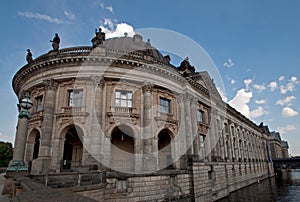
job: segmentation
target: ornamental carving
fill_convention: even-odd
[[[146,84],[142,86],[142,89],[143,93],[148,92],[152,92],[154,85],[150,83],[146,83]]]
[[[45,87],[47,90],[51,90],[55,91],[56,90],[58,86],[58,82],[53,79],[46,79],[48,80],[44,80],[43,83]]]
[[[105,81],[103,77],[96,76],[92,76],[91,78],[96,89],[97,88],[102,88],[103,89],[105,85]]]

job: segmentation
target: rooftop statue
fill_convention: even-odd
[[[52,41],[51,39],[50,42],[52,42],[52,46],[54,51],[58,51],[59,47],[60,39],[57,33],[55,33],[55,35]]]
[[[94,48],[102,44],[103,44],[103,43],[105,40],[105,35],[104,31],[103,33],[101,28],[100,27],[98,32],[97,28],[95,31],[95,35],[93,39],[91,40],[92,42],[92,44]]]
[[[26,60],[28,63],[28,64],[32,62],[33,61],[32,54],[30,51],[30,49],[27,49],[27,53]]]

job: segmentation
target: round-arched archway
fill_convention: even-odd
[[[172,139],[172,133],[171,131],[167,129],[162,129],[164,130],[160,131],[157,137],[158,137],[158,165],[159,169],[162,169],[167,167],[171,165],[173,161],[172,154],[172,147],[171,143]]]
[[[40,141],[40,133],[38,129],[33,129],[29,134],[27,139],[26,148],[26,161],[30,162],[35,159],[37,159],[39,155]]]
[[[80,166],[82,163],[83,145],[79,137],[79,136],[82,137],[83,133],[81,129],[78,127],[73,126],[69,128],[65,135],[64,143],[63,158],[63,162],[62,169],[65,170],[69,170],[77,166]]]
[[[132,129],[128,126],[124,125],[120,125],[115,127],[112,131],[111,136],[111,161],[110,159],[111,168],[113,169],[125,171],[133,171],[134,169],[135,164],[134,159],[134,133]]]

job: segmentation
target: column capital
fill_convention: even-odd
[[[144,83],[144,86],[143,84],[142,89],[143,93],[148,92],[152,92],[154,85],[155,84],[149,83]]]
[[[44,80],[43,83],[45,87],[47,90],[51,90],[55,91],[56,90],[58,86],[58,82],[53,79],[46,79],[48,80]]]
[[[185,101],[189,101],[193,100],[194,96],[191,94],[187,92],[183,94],[183,98]]]
[[[102,88],[103,89],[105,85],[105,81],[103,76],[99,77],[100,76],[91,76],[91,79],[93,83],[96,88]]]

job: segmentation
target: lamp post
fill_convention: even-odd
[[[24,159],[25,149],[27,136],[28,128],[28,121],[31,117],[31,116],[28,110],[33,106],[33,104],[28,93],[24,96],[26,97],[22,99],[18,105],[19,111],[17,128],[15,142],[14,148],[13,159],[10,161],[9,166],[7,169],[7,172],[27,172],[28,170],[29,169],[25,166]]]

